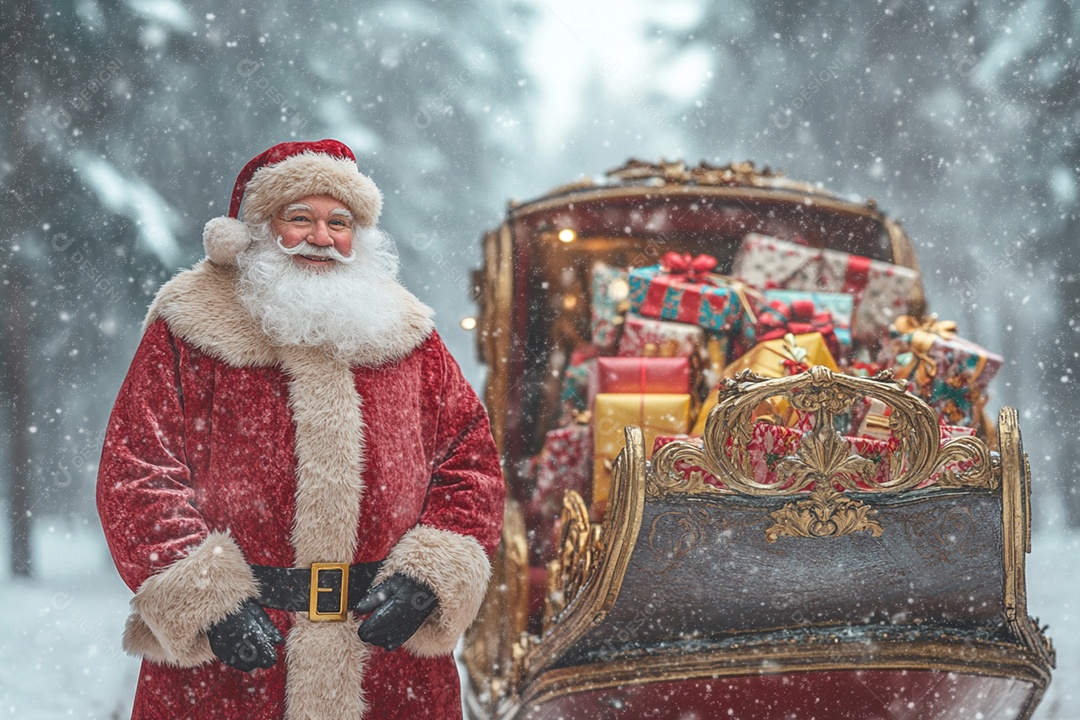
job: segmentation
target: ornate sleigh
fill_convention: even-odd
[[[769,381],[747,373],[727,382],[706,423],[703,443],[673,442],[648,459],[641,429],[626,427],[626,445],[614,463],[610,502],[598,523],[575,491],[564,495],[558,556],[547,565],[542,609],[536,603],[538,572],[530,546],[540,529],[527,527],[519,500],[525,491],[515,469],[531,448],[531,425],[544,416],[541,382],[545,359],[577,324],[573,305],[552,288],[573,288],[574,258],[551,243],[562,229],[573,229],[578,253],[625,259],[646,238],[668,249],[725,251],[725,239],[752,228],[779,233],[792,226],[823,243],[845,229],[845,247],[914,267],[914,254],[903,231],[869,204],[856,204],[745,165],[721,168],[631,163],[600,185],[591,182],[563,188],[528,205],[512,205],[506,224],[485,239],[485,269],[479,279],[481,355],[492,365],[486,395],[495,433],[507,464],[510,491],[503,539],[485,605],[466,639],[466,708],[474,718],[1030,718],[1049,681],[1054,650],[1026,609],[1024,568],[1029,538],[1029,471],[1015,411],[1007,407],[979,436],[942,441],[934,411],[885,373],[870,379],[835,374],[821,366],[791,377]],[[757,480],[747,450],[758,404],[779,395],[811,418],[810,429],[779,463],[776,483]],[[891,406],[892,452],[873,460],[861,456],[834,428],[833,418],[867,396]]]

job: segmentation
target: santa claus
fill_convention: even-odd
[[[325,141],[278,144],[247,163],[236,181],[228,217],[210,221],[203,235],[208,258],[165,283],[151,305],[140,344],[111,415],[99,471],[97,506],[119,574],[135,592],[124,638],[125,649],[143,657],[133,718],[326,719],[461,717],[460,687],[452,650],[481,605],[501,527],[503,483],[486,413],[432,326],[432,312],[397,282],[398,260],[390,242],[376,227],[382,197],[343,143]]]

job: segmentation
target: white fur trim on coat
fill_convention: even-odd
[[[154,661],[181,667],[193,667],[215,659],[206,632],[211,625],[239,609],[242,602],[258,595],[258,585],[238,545],[228,533],[214,532],[185,556],[146,580],[140,587],[132,600],[133,611],[125,629],[123,647],[130,653],[144,656]]]
[[[296,616],[296,623],[289,633],[286,643],[288,670],[286,678],[286,720],[363,720],[368,717],[366,701],[363,692],[363,678],[370,647],[360,641],[357,634],[359,623],[353,619],[343,622],[310,622],[304,613]],[[383,717],[376,708],[373,717]]]
[[[236,295],[239,270],[233,266],[223,266],[204,259],[189,270],[181,271],[160,288],[151,305],[144,323],[144,329],[160,317],[165,319],[171,332],[185,342],[233,367],[264,367],[280,365],[283,349],[273,345],[252,316],[242,305]],[[348,360],[350,364],[371,367],[403,359],[425,341],[434,328],[433,312],[398,282],[388,281],[385,290],[389,311],[398,314],[392,331],[376,334]]]
[[[355,162],[321,153],[305,152],[260,169],[255,173],[244,191],[241,215],[244,221],[253,225],[269,221],[278,210],[288,203],[313,195],[327,195],[340,201],[352,212],[354,221],[366,228],[375,226],[381,211],[382,195],[372,180],[360,173]]]
[[[403,646],[421,658],[451,654],[454,650],[458,640],[475,618],[485,594],[491,574],[491,566],[486,554],[478,542],[470,536],[425,526],[417,526],[405,534],[391,551],[376,580],[380,582],[398,572],[427,584],[434,590],[439,602],[436,610]]]
[[[361,402],[349,367],[325,354],[308,349],[283,350],[283,369],[290,375],[289,398],[295,429],[295,452],[297,460],[296,511],[291,539],[296,567],[307,567],[314,562],[352,562],[356,552],[359,511],[364,488],[362,480],[365,441]],[[327,717],[327,708],[333,708],[333,717],[342,720],[362,720],[366,707],[362,691],[364,666],[369,650],[359,639],[355,622],[314,623],[301,616],[289,633],[286,645],[286,719],[291,720],[317,720]]]

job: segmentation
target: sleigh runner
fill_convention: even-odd
[[[601,183],[583,182],[509,209],[507,222],[484,238],[485,266],[478,278],[480,352],[490,368],[486,400],[507,472],[510,498],[493,580],[479,618],[466,636],[467,707],[472,717],[872,717],[883,716],[1029,718],[1049,681],[1053,648],[1026,611],[1024,565],[1029,546],[1029,474],[1015,411],[1004,408],[995,426],[986,422],[978,392],[943,399],[927,369],[927,334],[946,330],[926,321],[908,335],[922,357],[900,357],[891,370],[857,373],[855,357],[873,342],[853,312],[852,337],[840,363],[808,362],[806,335],[791,333],[751,345],[745,329],[721,319],[708,332],[742,344],[749,371],[730,372],[689,402],[703,408],[696,434],[688,417],[684,432],[656,431],[656,393],[629,394],[629,411],[643,420],[618,426],[619,450],[610,462],[573,453],[580,444],[601,452],[604,395],[591,386],[586,408],[567,406],[565,388],[585,334],[607,342],[596,314],[598,261],[614,267],[650,264],[669,251],[713,255],[724,270],[739,262],[735,248],[749,235],[797,239],[803,248],[830,249],[918,271],[905,233],[870,203],[854,203],[746,164],[721,168],[631,162]],[[918,275],[905,296],[904,317],[926,316]],[[667,333],[668,357],[680,357],[683,335]],[[791,307],[753,297],[743,302],[754,309]],[[952,428],[941,421],[967,413],[971,428]],[[707,377],[708,353],[700,352],[689,363]],[[843,322],[810,313],[835,335]],[[561,365],[562,388],[551,388],[552,365]],[[768,322],[757,322],[754,341],[768,337]],[[642,360],[637,383],[658,365]],[[700,337],[685,347],[705,348]]]

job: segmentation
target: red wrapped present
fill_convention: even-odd
[[[746,448],[740,451],[748,454],[753,469],[754,481],[774,483],[779,479],[775,470],[780,460],[795,453],[801,443],[802,433],[791,428],[765,423],[756,423],[752,429],[750,442]],[[706,484],[725,489],[725,484],[707,470],[684,460],[675,463],[674,471],[685,480],[689,482],[696,476]],[[682,440],[703,448],[703,439],[696,435],[668,435],[656,437],[653,447],[653,455],[665,445],[678,440]]]
[[[873,377],[886,368],[883,364],[876,362],[865,362],[856,360],[849,364],[845,372],[853,376],[868,378]]]
[[[597,393],[631,393],[635,394],[658,393],[684,394],[691,392],[691,370],[689,358],[685,357],[599,357],[597,361]]]
[[[975,428],[956,426],[945,424],[941,424],[939,427],[940,434],[943,440],[951,439],[961,437],[976,437],[976,432]]]
[[[534,473],[535,481],[528,496],[523,510],[532,527],[540,528],[536,535],[536,541],[539,545],[539,557],[545,562],[555,557],[555,549],[552,543],[552,533],[542,530],[551,528],[560,515],[564,491],[573,490],[582,495],[586,502],[590,502],[593,466],[592,428],[587,424],[588,419],[584,415],[579,418],[585,421],[549,431],[546,435],[543,449],[535,461]]]
[[[954,438],[965,437],[974,437],[977,431],[973,428],[941,424],[939,430],[942,444]],[[967,471],[975,465],[975,461],[970,460],[951,462],[946,464],[944,471],[960,474]],[[941,477],[942,471],[933,474],[917,487],[922,488],[934,484]]]
[[[629,274],[630,298],[630,310],[638,315],[693,324],[720,332],[728,332],[738,328],[745,318],[752,324],[756,319],[747,294],[749,290],[742,282],[712,273],[718,261],[707,255],[691,256],[672,252],[664,255],[659,265],[632,269]]]
[[[750,234],[744,240],[735,258],[732,274],[744,282],[763,289],[783,288],[795,290],[841,292],[854,295],[856,304],[853,332],[855,338],[874,343],[896,317],[908,312],[913,290],[919,281],[919,273],[911,268],[828,249],[822,249],[757,234]]]
[[[722,489],[727,487],[721,481],[708,471],[684,460],[680,460],[675,463],[673,470],[685,481],[690,482],[695,479],[693,475],[697,472],[697,476],[704,484]],[[700,436],[683,434],[675,435],[661,435],[656,437],[653,445],[652,454],[655,458],[656,453],[664,446],[674,442],[686,442],[699,447],[703,447],[703,441]]]
[[[626,357],[685,357],[702,354],[706,343],[704,330],[700,326],[684,323],[666,321],[643,317],[630,313],[625,318],[617,354]]]

